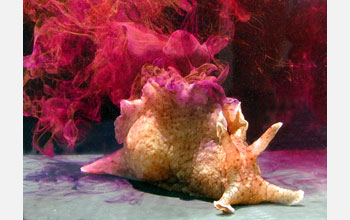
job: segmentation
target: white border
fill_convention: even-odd
[[[1,109],[0,115],[1,117],[1,148],[2,150],[0,163],[1,175],[0,195],[1,201],[0,219],[23,219],[23,109],[23,99],[22,87],[23,69],[22,71],[23,62],[23,1],[3,1],[0,8],[1,33],[0,46],[1,50],[0,67]]]
[[[350,45],[349,24],[350,20],[349,15],[349,10],[350,6],[348,1],[327,1],[327,47],[328,51],[327,56],[327,116],[327,154],[328,152],[327,162],[327,219],[349,219],[349,203],[350,193],[349,195],[350,184],[349,179],[350,143],[348,143],[350,135],[349,120],[350,110],[349,106],[350,98],[350,93],[349,89],[350,85],[350,56],[350,52],[349,43]]]

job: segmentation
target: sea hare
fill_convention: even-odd
[[[223,89],[220,84],[227,73],[227,69],[224,64],[212,64],[206,63],[192,70],[185,78],[174,68],[163,69],[149,64],[144,65],[141,72],[141,79],[137,81],[133,88],[135,96],[128,100],[122,100],[120,104],[122,114],[115,120],[115,134],[119,143],[123,143],[123,148],[109,155],[81,168],[82,172],[98,174],[111,174],[151,182],[169,190],[180,191],[194,195],[202,196],[214,199],[214,205],[217,209],[227,212],[235,212],[231,205],[240,204],[255,204],[263,201],[281,203],[289,205],[297,203],[303,199],[304,192],[300,190],[296,191],[285,189],[269,183],[262,178],[257,161],[259,154],[264,151],[283,123],[277,123],[273,125],[257,140],[249,145],[246,141],[246,134],[248,126],[241,109],[241,103],[236,99],[226,97]]]

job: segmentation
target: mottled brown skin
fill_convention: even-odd
[[[215,199],[214,206],[219,209],[226,212],[235,212],[231,205],[238,204],[253,204],[265,201],[287,204],[293,204],[300,201],[303,197],[303,192],[283,189],[267,182],[262,178],[256,161],[259,154],[264,150],[275,135],[282,124],[278,123],[272,126],[256,141],[249,146],[246,141],[246,132],[249,126],[241,111],[240,103],[236,100],[227,98],[223,105],[216,103],[208,103],[202,106],[179,106],[171,95],[156,84],[150,82],[145,85],[142,99],[121,102],[122,116],[116,120],[116,136],[119,141],[124,143],[124,147],[118,151],[82,168],[83,172],[99,174],[110,174],[157,183],[161,186],[170,190],[178,190],[188,193]]]
[[[254,204],[266,201],[290,205],[299,202],[303,197],[303,191],[294,191],[282,188],[269,183],[262,178],[257,162],[257,156],[264,150],[268,143],[275,135],[283,123],[278,123],[270,127],[259,140],[255,142],[250,146],[244,141],[233,134],[230,135],[219,122],[217,125],[218,130],[218,134],[226,152],[227,173],[228,183],[225,187],[225,191],[219,201],[214,202],[215,207],[226,212],[234,212],[234,209],[229,205],[240,204]]]

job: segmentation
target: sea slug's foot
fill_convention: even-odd
[[[295,194],[294,200],[293,200],[288,204],[286,205],[293,205],[299,203],[304,197],[304,191],[300,190],[299,190],[297,191],[296,192],[296,196]]]
[[[221,201],[214,201],[214,207],[218,209],[219,210],[221,210],[228,213],[234,213],[235,210],[234,209],[231,205],[227,204],[225,204]]]

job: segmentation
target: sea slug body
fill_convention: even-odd
[[[241,103],[236,99],[226,97],[223,88],[219,85],[218,78],[226,71],[226,67],[206,63],[192,70],[189,75],[184,77],[174,68],[164,69],[148,64],[143,67],[141,72],[154,72],[142,86],[142,95],[133,99],[120,101],[121,115],[115,120],[115,127],[116,137],[119,143],[123,143],[123,148],[92,163],[81,168],[82,172],[98,174],[110,174],[154,183],[161,187],[171,190],[181,191],[193,195],[198,195],[214,199],[214,206],[221,211],[234,213],[233,204],[254,204],[266,201],[291,205],[303,200],[304,192],[300,190],[296,191],[285,189],[269,183],[262,178],[257,161],[259,154],[264,151],[282,125],[280,122],[273,125],[257,140],[249,145],[246,141],[246,134],[248,126],[241,109]]]

